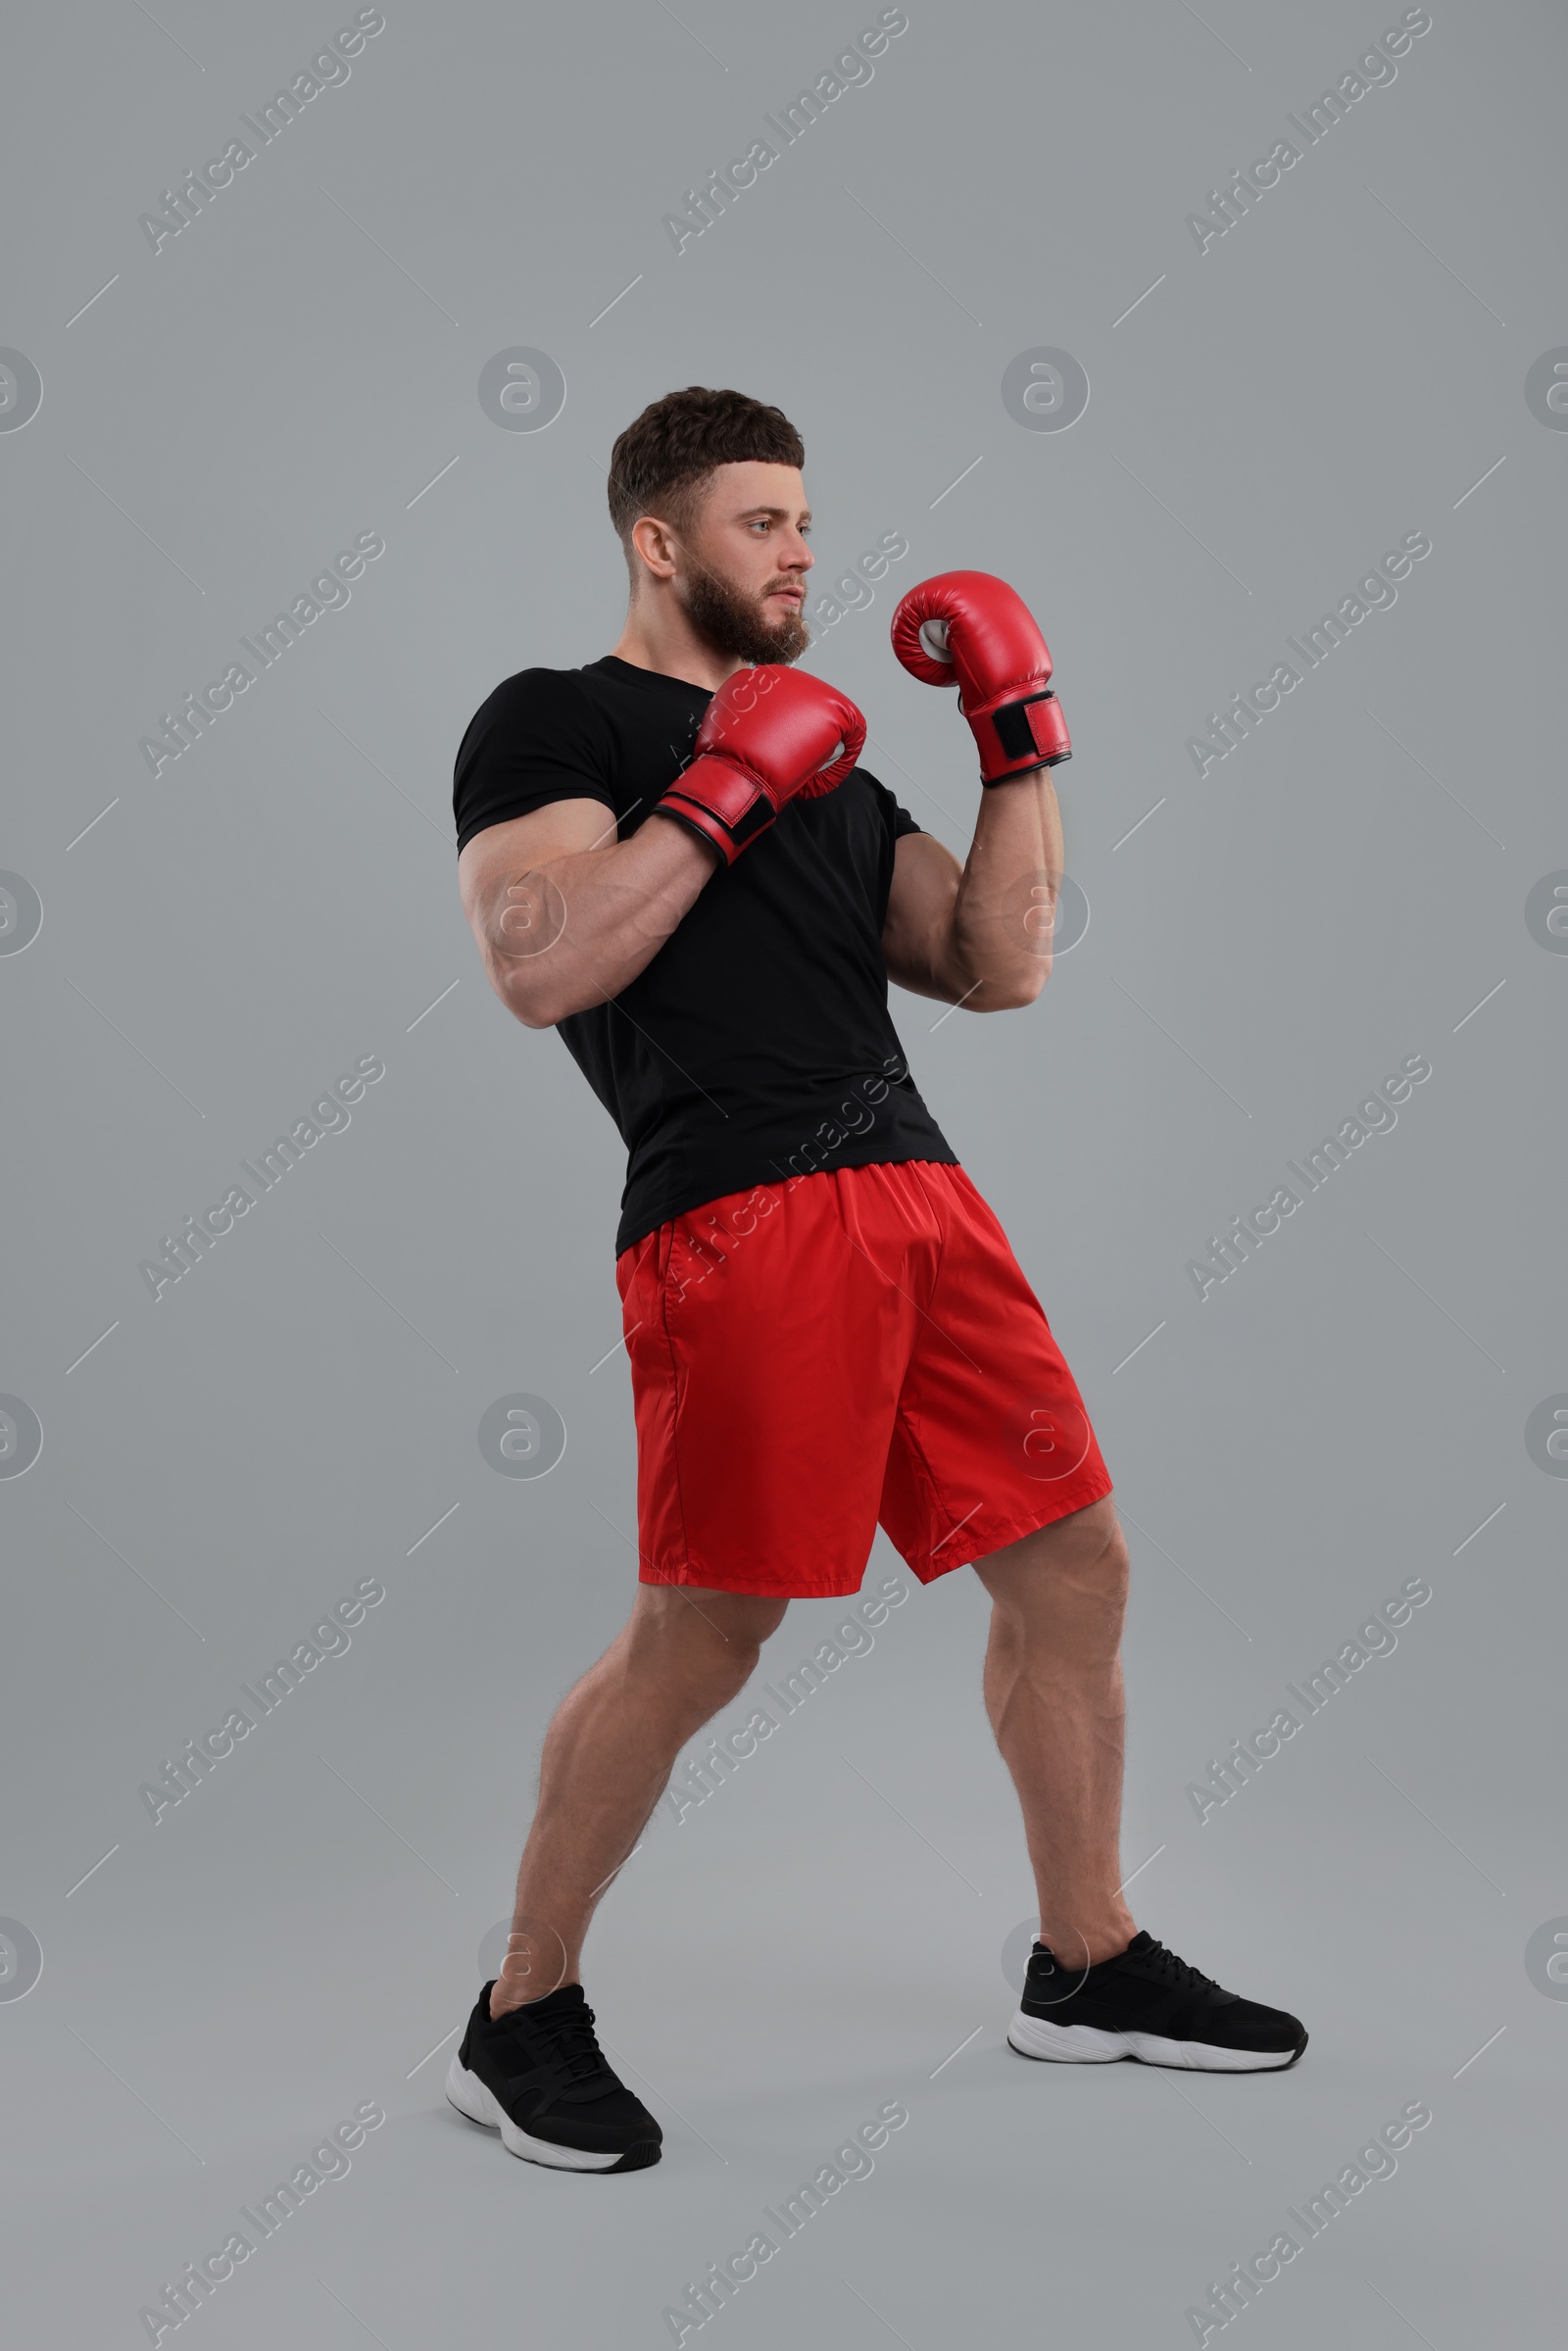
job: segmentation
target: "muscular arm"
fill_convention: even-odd
[[[645,823],[626,841],[617,843],[613,815],[602,802],[586,798],[561,801],[482,831],[467,842],[459,858],[460,895],[494,992],[524,1025],[540,1029],[617,995],[651,961],[717,869],[717,855],[681,825],[662,818]]]
[[[899,839],[882,943],[890,979],[910,992],[984,1011],[1020,1007],[1036,1000],[1051,969],[1051,925],[1063,868],[1063,842],[1056,796],[1048,768],[982,790],[974,839],[964,866],[932,835],[910,834]]]

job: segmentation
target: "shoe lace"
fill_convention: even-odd
[[[1215,1981],[1181,1959],[1156,1939],[1142,1955],[1145,1965],[1152,1968],[1176,1988],[1184,1990],[1199,1990],[1205,1987],[1218,1988]]]
[[[594,2012],[588,2006],[548,2017],[529,2017],[525,2008],[515,2012],[520,2024],[525,2022],[530,2055],[537,2050],[544,2063],[560,2074],[567,2084],[582,2085],[600,2080],[613,2082],[613,2076],[596,2038]]]

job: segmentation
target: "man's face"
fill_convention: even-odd
[[[804,615],[807,573],[815,562],[805,536],[811,520],[799,469],[778,464],[746,461],[718,466],[679,549],[676,588],[693,628],[713,650],[749,662],[795,662],[810,641]]]

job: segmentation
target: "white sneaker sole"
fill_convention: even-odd
[[[446,2077],[445,2093],[451,2105],[469,2119],[485,2127],[498,2130],[505,2147],[517,2157],[554,2168],[587,2172],[611,2170],[621,2158],[615,2153],[592,2153],[538,2139],[521,2131],[506,2112],[487,2085],[462,2064],[460,2055],[455,2051]]]
[[[1298,2051],[1254,2052],[1133,2032],[1116,2033],[1084,2026],[1057,2026],[1028,2015],[1020,2007],[1006,2034],[1011,2048],[1029,2058],[1067,2063],[1105,2063],[1127,2058],[1177,2069],[1235,2072],[1280,2069],[1292,2063]]]

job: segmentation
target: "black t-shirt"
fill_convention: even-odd
[[[708,882],[669,939],[616,999],[561,1019],[559,1033],[618,1128],[629,1153],[615,1253],[678,1213],[734,1192],[819,1169],[916,1159],[958,1163],[914,1087],[887,1007],[888,978],[881,943],[898,837],[921,829],[881,783],[858,767],[835,791],[787,804],[777,822]],[[470,721],[456,760],[454,801],[459,852],[476,833],[556,800],[590,797],[613,811],[619,840],[631,837],[689,759],[709,692],[609,656],[578,670],[526,669],[500,685]]]

